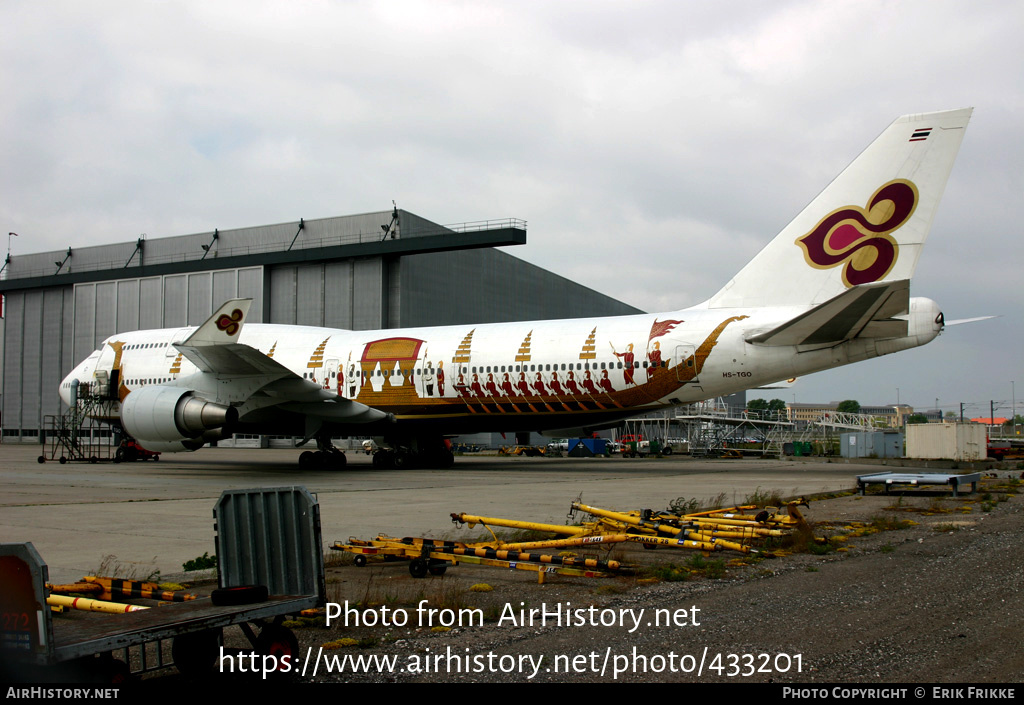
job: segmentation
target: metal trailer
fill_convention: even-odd
[[[138,673],[174,666],[186,673],[213,673],[218,667],[223,628],[238,624],[258,654],[269,657],[258,662],[287,670],[299,654],[295,635],[281,624],[285,616],[324,604],[325,585],[319,507],[316,501],[303,486],[224,491],[214,509],[219,576],[217,599],[206,598],[123,614],[79,614],[74,620],[55,620],[46,604],[47,566],[31,543],[0,544],[0,644],[0,682],[118,682]]]
[[[863,497],[866,487],[870,484],[883,484],[887,495],[894,488],[919,487],[925,485],[945,485],[951,488],[953,497],[959,497],[960,487],[971,484],[970,493],[977,492],[977,486],[981,479],[981,473],[957,474],[933,473],[904,473],[888,472],[857,476],[858,493]]]

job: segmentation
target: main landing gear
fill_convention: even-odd
[[[334,446],[329,437],[316,436],[318,451],[305,451],[299,455],[299,468],[305,470],[319,469],[328,470],[340,470],[345,468],[347,463],[345,453]]]
[[[411,469],[415,468],[438,469],[448,469],[454,465],[454,455],[450,449],[449,444],[442,438],[435,439],[420,439],[396,441],[395,439],[384,439],[389,447],[381,448],[373,454],[373,467],[380,469]]]

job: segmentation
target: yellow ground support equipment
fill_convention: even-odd
[[[111,613],[125,613],[151,609],[146,606],[117,603],[87,598],[83,598],[58,595],[51,595],[46,600],[47,604],[51,606],[81,610]]]
[[[167,602],[183,602],[197,599],[197,595],[183,591],[162,591],[157,583],[107,577],[93,576],[86,576],[78,583],[62,585],[47,584],[47,588],[53,593],[65,594],[70,593],[90,594],[101,600],[111,600],[117,598],[138,598],[155,600]]]
[[[625,570],[619,562],[529,552],[528,548],[558,547],[608,542],[609,541],[582,540],[532,542],[528,545],[509,545],[495,546],[490,543],[468,543],[422,538],[397,538],[380,535],[375,539],[368,541],[350,538],[348,543],[335,542],[330,549],[355,554],[354,564],[361,567],[367,564],[369,556],[381,557],[385,560],[409,560],[409,572],[415,579],[429,575],[442,576],[449,566],[463,563],[537,572],[539,582],[543,582],[546,573],[582,577],[606,577],[609,573]]]

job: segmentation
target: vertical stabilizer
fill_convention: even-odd
[[[708,301],[709,308],[801,305],[818,305],[858,285],[911,279],[973,109],[966,109],[904,116],[897,119],[716,295]]]

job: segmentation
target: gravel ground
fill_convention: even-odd
[[[410,578],[403,564],[331,567],[328,577],[329,600],[339,603],[370,600],[377,616],[405,605],[478,607],[493,617],[508,608],[586,610],[575,614],[581,621],[617,616],[627,626],[487,623],[439,632],[419,626],[414,607],[407,627],[309,627],[296,629],[302,655],[340,638],[363,640],[363,646],[323,650],[326,659],[396,657],[396,669],[345,663],[343,672],[327,673],[323,658],[299,680],[319,682],[642,682],[1010,683],[1024,680],[1024,634],[1021,623],[1024,570],[1018,552],[1024,521],[1021,495],[985,503],[1002,495],[992,480],[977,495],[956,500],[931,493],[910,493],[902,499],[880,495],[816,500],[806,513],[820,535],[845,535],[852,522],[917,522],[912,526],[847,539],[842,550],[820,555],[801,553],[727,568],[724,577],[646,584],[638,578],[590,579],[554,576],[540,586],[532,573],[459,565],[442,577]],[[618,550],[626,562],[687,562],[692,552]],[[655,610],[676,617],[676,625],[654,625]],[[470,592],[471,585],[485,582],[495,588],[489,593]]]

